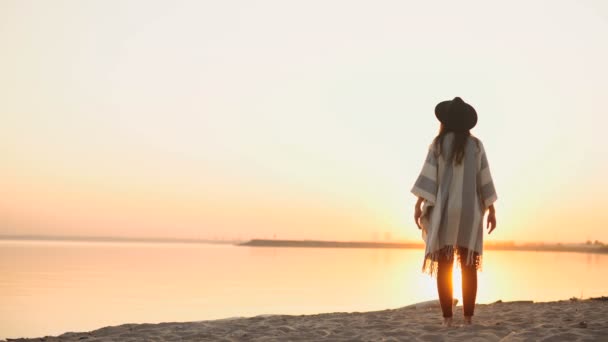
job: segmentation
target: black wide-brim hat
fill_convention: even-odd
[[[459,97],[455,97],[453,100],[443,101],[436,105],[435,110],[435,114],[437,118],[446,128],[454,130],[470,130],[476,125],[478,118],[475,109],[470,105],[466,103]]]

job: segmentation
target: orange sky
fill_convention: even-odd
[[[0,234],[93,235],[198,238],[246,238],[262,237],[354,240],[421,239],[411,217],[415,198],[409,193],[438,125],[432,111],[437,102],[459,96],[476,107],[480,120],[473,133],[484,141],[499,198],[497,204],[498,230],[489,237],[494,240],[579,242],[589,239],[607,241],[608,155],[601,137],[608,125],[605,84],[608,74],[608,7],[601,1],[512,2],[497,5],[479,1],[442,5],[364,2],[309,2],[297,4],[274,1],[228,3],[67,1],[51,4],[4,0],[0,5],[0,154],[4,158],[0,172]]]

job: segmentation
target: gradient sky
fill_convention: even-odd
[[[608,126],[608,5],[603,1],[461,1],[457,2],[355,1],[0,1],[0,234],[96,235],[193,238],[292,238],[362,240],[403,239],[421,241],[412,217],[415,198],[409,192],[439,125],[432,112],[437,102],[459,96],[476,107],[480,119],[473,133],[484,142],[498,194],[497,211],[498,227],[491,240],[580,242],[588,239],[608,241],[608,145],[602,137]]]

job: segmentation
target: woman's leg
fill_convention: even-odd
[[[442,253],[440,255],[438,262],[437,284],[439,299],[441,306],[444,318],[451,318],[453,314],[452,312],[453,298],[452,273],[453,265],[453,257],[451,258]]]
[[[460,262],[462,273],[463,308],[465,319],[465,323],[471,323],[471,318],[474,314],[477,289],[477,270],[474,260],[471,265],[467,265],[467,249],[460,250]],[[477,255],[475,252],[472,257],[475,259]]]

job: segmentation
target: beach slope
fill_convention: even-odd
[[[570,300],[540,303],[522,302],[502,302],[477,306],[474,325],[462,326],[461,307],[455,309],[455,326],[447,328],[441,326],[441,315],[438,307],[422,308],[413,306],[372,312],[331,313],[311,315],[268,315],[245,318],[236,318],[208,321],[163,323],[155,324],[129,324],[107,327],[88,332],[70,332],[54,337],[49,336],[31,339],[9,339],[9,341],[235,341],[402,341],[410,340],[425,341],[604,341],[608,338],[608,302],[604,297],[593,300]]]

